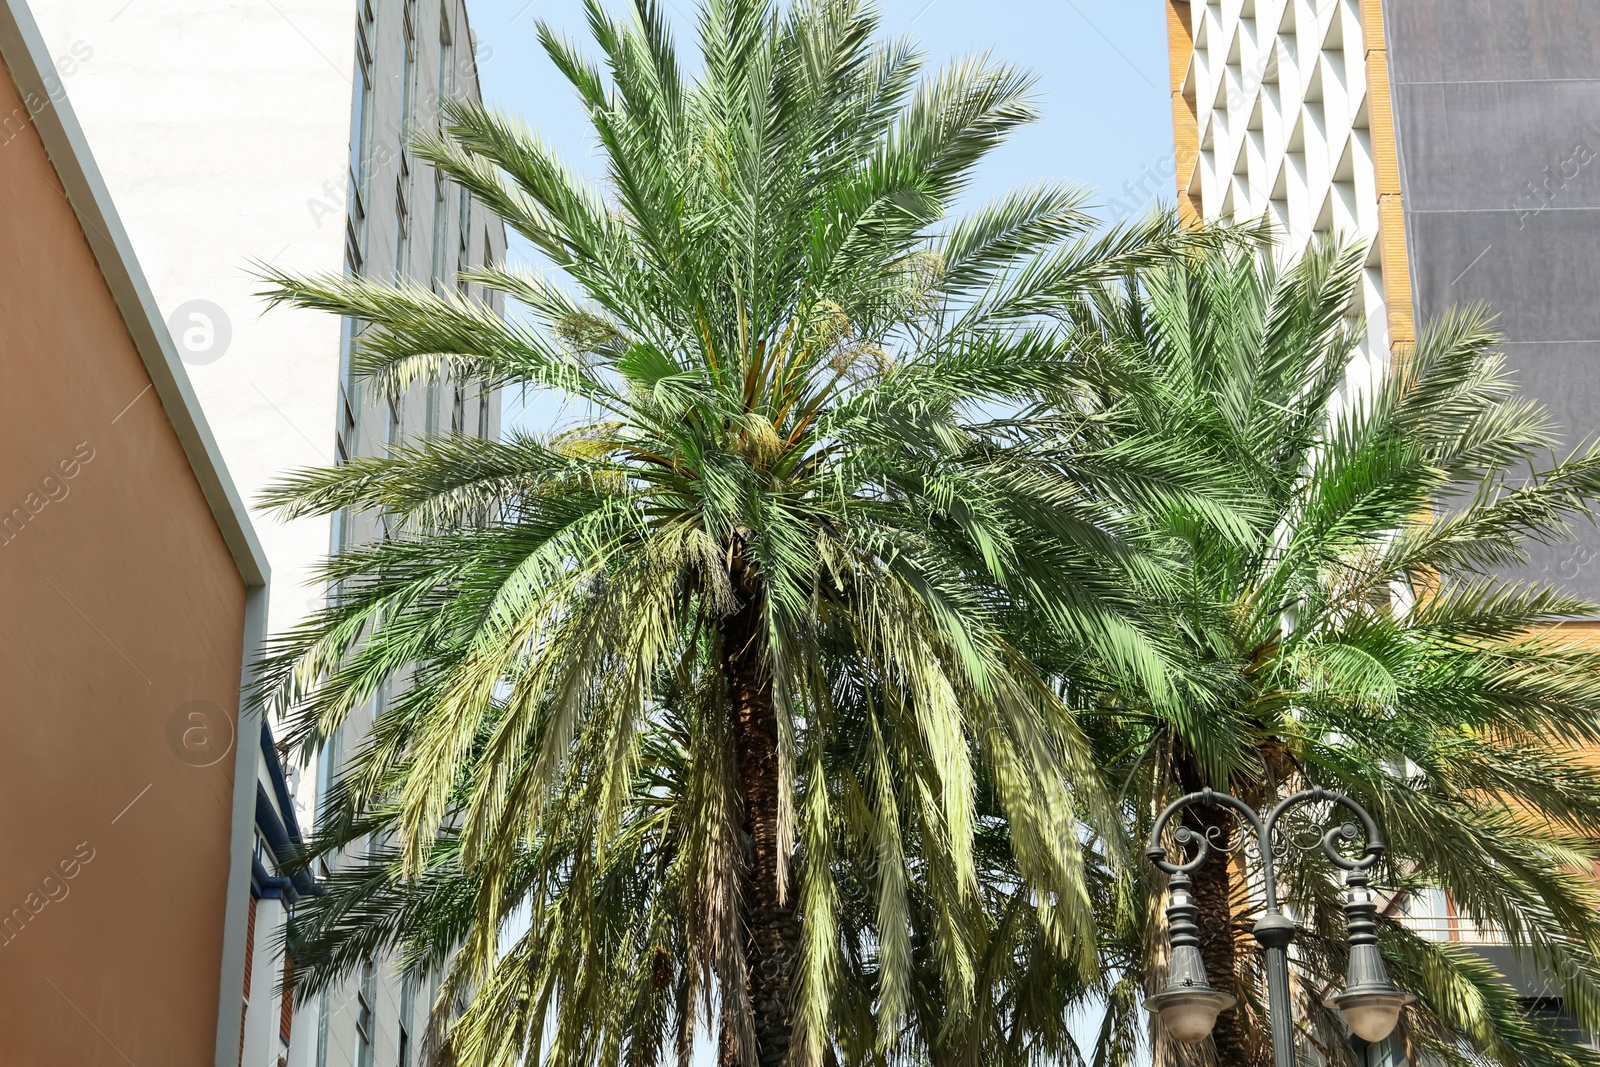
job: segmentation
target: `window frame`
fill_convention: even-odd
[[[377,1014],[376,1009],[376,965],[370,958],[362,962],[356,993],[357,1003],[356,1029],[357,1035],[357,1050],[356,1067],[373,1067],[374,1061]]]

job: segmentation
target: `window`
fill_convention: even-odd
[[[331,539],[330,551],[334,554],[340,554],[347,545],[347,525],[349,520],[348,509],[341,509],[332,515],[331,524]]]
[[[339,385],[337,396],[338,411],[336,437],[336,463],[342,465],[348,462],[354,456],[357,445],[356,436],[357,425],[356,407],[351,398],[351,390],[358,384],[350,380],[348,370]],[[345,343],[353,349],[354,337],[352,336]]]
[[[354,542],[353,530],[354,512],[347,507],[339,510],[332,515],[330,526],[331,553],[335,555],[343,554]],[[337,605],[342,603],[344,580],[340,579],[329,583],[326,594],[326,600],[329,605]]]
[[[317,829],[321,830],[328,816],[334,790],[338,783],[338,777],[343,760],[342,751],[342,730],[335,730],[333,734],[324,741],[319,756],[317,801],[316,808],[316,819]]]
[[[457,381],[454,385],[451,421],[451,432],[455,434],[463,433],[465,429],[465,409],[466,399],[464,382]]]
[[[495,265],[492,244],[490,234],[485,230],[483,241],[483,246],[481,264],[481,269],[486,270],[492,269]],[[492,306],[496,300],[493,293],[480,289],[480,299]]]
[[[396,187],[395,256],[394,275],[396,282],[403,281],[409,274],[411,243],[411,224],[409,194],[410,172],[407,160],[402,155]]]
[[[425,434],[430,437],[437,435],[439,428],[439,413],[441,393],[441,379],[436,375],[427,380],[426,393]]]
[[[399,444],[403,438],[404,432],[403,412],[404,400],[391,391],[387,396],[388,421],[386,439],[386,445],[392,447]]]
[[[373,12],[370,3],[363,3],[358,21],[355,73],[352,107],[346,249],[346,267],[350,274],[360,274],[364,265],[366,249],[366,225],[372,163],[373,60],[370,42],[374,24]]]
[[[349,158],[344,267],[346,276],[359,277],[366,271],[368,223],[372,163],[373,60],[371,48],[374,14],[370,2],[362,2],[358,19]],[[355,452],[357,431],[358,389],[351,371],[355,343],[361,332],[361,322],[347,316],[341,324],[339,409],[336,434],[336,461],[344,464]]]
[[[446,181],[442,172],[435,170],[434,177],[433,234],[431,279],[433,290],[437,293],[443,293],[445,286],[444,281],[447,268],[447,260],[448,216],[446,198]]]
[[[392,398],[389,402],[390,420],[390,431],[393,440],[390,448],[386,450],[388,454],[394,454],[393,444],[400,442],[404,431],[398,405],[403,403],[403,398],[398,401]],[[398,520],[393,512],[386,510],[378,510],[377,516],[383,540],[389,540],[394,536]],[[375,719],[387,705],[388,700],[385,682],[380,684],[376,694],[373,714]],[[374,628],[379,624],[373,622]]]
[[[318,1018],[316,1048],[315,1067],[327,1067],[329,1044],[329,1020],[331,1005],[330,990],[325,987],[321,992],[318,1003]]]
[[[443,116],[443,105],[454,97],[455,68],[453,39],[450,28],[449,7],[442,5],[440,12],[440,27],[438,69],[438,112],[442,122]]]
[[[490,390],[480,384],[478,388],[478,436],[487,441],[490,436]],[[490,241],[490,236],[486,231],[483,235],[483,269],[490,269],[494,264],[494,245]]]
[[[416,0],[406,0],[403,12],[403,47],[399,128],[400,150],[396,197],[395,256],[395,281],[409,277],[411,244],[410,187],[411,178],[407,142],[413,129],[416,91]]]
[[[1384,1041],[1367,1045],[1363,1049],[1358,1045],[1361,1057],[1360,1062],[1363,1067],[1404,1067],[1404,1062],[1391,1039],[1387,1038]]]
[[[414,120],[417,58],[416,37],[416,0],[406,0],[403,11],[403,51],[401,76],[401,100],[399,130],[402,153],[413,128]]]
[[[414,1004],[414,985],[412,973],[408,972],[402,977],[399,1014],[397,1067],[411,1067],[411,1042],[410,1035],[413,1024]]]
[[[357,994],[357,1067],[373,1067],[374,1057],[376,970],[374,963],[370,959],[362,962]]]
[[[1422,939],[1432,941],[1450,941],[1459,940],[1460,922],[1455,919],[1449,897],[1445,890],[1435,887],[1424,887],[1407,892],[1400,900],[1400,910],[1403,924]]]
[[[466,297],[468,289],[467,283],[462,276],[470,265],[469,239],[470,233],[472,198],[466,187],[462,186],[459,191],[457,270],[457,286],[460,294]]]
[[[1587,1031],[1566,1008],[1562,999],[1558,997],[1520,998],[1522,1008],[1541,1028],[1554,1033],[1572,1045],[1587,1049],[1600,1048],[1600,1037]]]

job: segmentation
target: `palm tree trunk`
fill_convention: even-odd
[[[1271,1067],[1270,1048],[1258,1039],[1246,1008],[1244,990],[1240,988],[1232,902],[1233,870],[1230,856],[1223,851],[1231,845],[1236,819],[1223,808],[1196,805],[1184,811],[1184,823],[1192,832],[1203,835],[1214,844],[1211,858],[1192,873],[1192,892],[1198,912],[1199,946],[1209,982],[1214,989],[1234,995],[1239,1001],[1237,1007],[1218,1016],[1212,1035],[1218,1063],[1227,1067]],[[1184,752],[1177,761],[1179,783],[1184,793],[1198,792],[1210,784],[1192,755]]]
[[[715,1062],[717,1067],[740,1067],[736,1047],[736,1041],[734,1037],[732,1023],[724,1009],[719,1029],[718,1049]],[[680,1063],[687,1062],[687,1057],[680,1057]]]
[[[791,1037],[790,995],[796,934],[793,909],[780,891],[779,786],[778,726],[771,680],[762,663],[761,607],[757,582],[736,550],[730,576],[743,606],[722,621],[723,671],[727,683],[742,804],[742,825],[747,853],[743,890],[749,1001],[752,1008],[758,1067],[783,1067],[787,1059]]]

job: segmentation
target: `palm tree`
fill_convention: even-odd
[[[764,1066],[824,1059],[846,943],[840,867],[854,865],[864,890],[884,1042],[909,1007],[917,954],[906,925],[915,878],[940,917],[931,951],[958,997],[976,981],[962,922],[978,892],[974,803],[981,771],[1049,945],[1068,957],[1093,943],[1075,827],[1105,819],[1086,746],[1058,694],[1002,632],[1008,599],[1021,599],[1108,664],[1155,680],[1160,662],[1137,628],[1122,569],[1139,566],[1140,547],[1118,536],[1134,503],[1186,500],[1160,464],[1074,463],[1064,420],[1031,405],[1099,388],[1103,374],[1044,320],[1065,299],[1144,260],[1173,229],[1169,219],[1095,235],[1078,191],[1054,185],[1020,191],[957,221],[947,216],[977,162],[1035,114],[1027,76],[982,57],[919,80],[922,59],[906,41],[876,42],[877,17],[859,0],[804,0],[788,12],[760,0],[708,0],[699,17],[700,76],[686,79],[657,5],[640,0],[624,19],[587,9],[606,72],[545,26],[542,45],[579,93],[607,162],[604,185],[583,181],[515,120],[473,107],[449,107],[446,133],[415,148],[529,241],[553,268],[547,275],[484,267],[469,280],[521,302],[528,318],[505,323],[478,302],[365,279],[270,276],[272,298],[365,321],[357,367],[381,391],[441,377],[565,394],[585,416],[561,434],[434,438],[289,479],[271,499],[290,516],[368,509],[388,516],[393,537],[347,550],[326,566],[338,597],[274,646],[261,693],[292,714],[291,739],[311,749],[390,680],[406,680],[342,775],[343,813],[323,842],[393,838],[368,903],[390,913],[439,878],[465,897],[450,929],[465,939],[435,1009],[472,989],[476,999],[450,1040],[461,1062],[514,1062],[526,1048],[566,1063],[595,1051],[651,1063],[672,1029],[681,1049],[701,1003],[731,1060]],[[528,934],[502,955],[496,947],[508,915],[532,913]],[[650,769],[674,746],[679,763],[670,784]]]
[[[1221,527],[1174,508],[1150,533],[1166,541],[1169,584],[1153,592],[1180,683],[1176,700],[1107,675],[1097,691],[1080,690],[1083,722],[1132,822],[1146,832],[1155,813],[1178,795],[1213,786],[1263,806],[1310,783],[1351,794],[1375,812],[1391,851],[1381,874],[1401,900],[1428,887],[1447,889],[1464,921],[1495,929],[1557,980],[1566,1010],[1590,1029],[1600,1028],[1600,901],[1586,872],[1600,841],[1600,773],[1577,750],[1600,743],[1600,656],[1554,626],[1595,608],[1546,584],[1498,577],[1524,560],[1528,543],[1562,543],[1600,489],[1600,451],[1549,459],[1558,431],[1538,403],[1518,395],[1480,311],[1445,316],[1389,364],[1366,374],[1353,325],[1365,251],[1322,246],[1277,269],[1263,250],[1214,247],[1141,272],[1136,285],[1104,288],[1075,312],[1080,341],[1145,374],[1106,416],[1132,436],[1157,430],[1208,458],[1246,527]],[[1529,1019],[1494,970],[1453,944],[1425,940],[1390,917],[1381,937],[1396,980],[1422,997],[1402,1028],[1409,1051],[1446,1064],[1569,1065],[1600,1062]],[[1218,1064],[1268,1064],[1255,949],[1250,946],[1251,887],[1238,864],[1210,862],[1194,876],[1209,981],[1241,997],[1241,1009],[1223,1015],[1213,1036]],[[1343,982],[1343,928],[1339,895],[1323,863],[1290,850],[1285,875],[1295,916],[1312,931],[1297,948],[1298,1017],[1314,1020],[1305,1037],[1332,1065],[1352,1062],[1343,1029],[1321,998]],[[1106,1063],[1132,1063],[1143,993],[1160,988],[1157,886],[1107,922],[1102,950],[1110,984]],[[1189,828],[1235,844],[1232,820],[1201,810]],[[1196,1063],[1190,1054],[1160,1038],[1161,1063]],[[1143,862],[1119,877],[1148,885]]]
[[[523,1047],[543,1047],[547,1034],[563,1042],[566,1062],[652,1064],[665,1052],[682,1063],[695,1045],[694,971],[682,965],[691,950],[693,894],[686,890],[673,857],[686,841],[685,820],[693,807],[690,723],[667,711],[645,726],[623,830],[610,839],[603,860],[588,852],[597,776],[575,775],[565,783],[578,791],[551,804],[552,817],[512,862],[508,895],[532,904],[530,929],[478,994],[457,1035],[458,1044],[491,1044],[508,1061]],[[875,814],[840,818],[837,832],[849,851],[833,865],[841,955],[828,1037],[835,1063],[865,1067],[924,1061],[936,1067],[1032,1067],[1077,1054],[1064,1008],[1084,1004],[1099,991],[1097,960],[1085,950],[1064,954],[1043,921],[1010,843],[1005,815],[980,769],[975,808],[974,860],[978,890],[955,918],[972,973],[964,983],[942,960],[951,895],[939,893],[937,864],[921,863],[919,828],[911,818],[901,823],[907,856],[905,901],[910,963],[904,1013],[882,1012],[883,992],[895,984],[875,946],[881,896],[873,876]],[[374,958],[393,957],[412,973],[438,972],[449,961],[449,948],[473,937],[480,874],[461,861],[459,834],[442,831],[420,877],[404,878],[397,848],[380,848],[338,869],[296,913],[292,942],[302,1001]],[[844,743],[829,746],[827,776],[852,790],[869,779],[856,758],[863,748],[846,728]],[[391,820],[379,814],[340,825],[312,846],[312,854],[331,851],[385,830]],[[1105,910],[1103,873],[1088,885],[1097,914]],[[681,694],[669,694],[664,706],[682,707]]]

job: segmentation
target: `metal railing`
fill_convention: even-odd
[[[1480,924],[1469,918],[1454,914],[1407,914],[1403,909],[1394,916],[1401,924],[1426,940],[1477,945],[1506,945],[1508,941],[1504,933],[1494,924]]]

